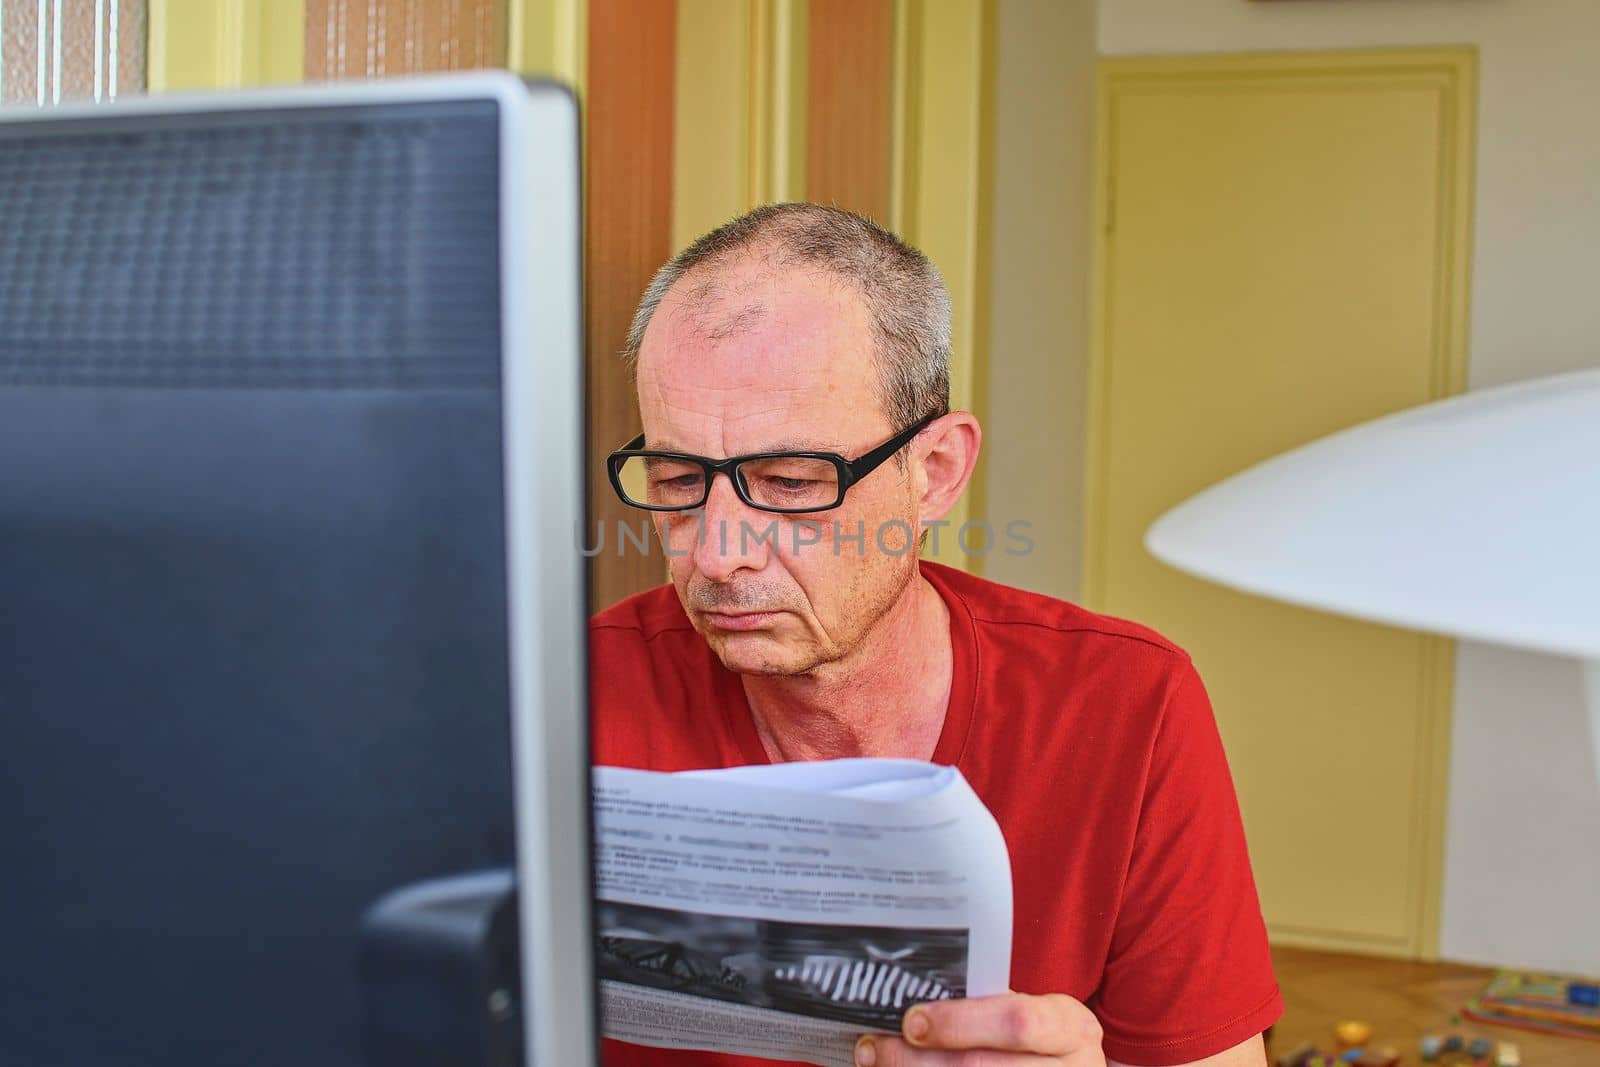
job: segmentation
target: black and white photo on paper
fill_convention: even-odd
[[[896,1029],[905,1010],[916,1003],[964,996],[969,936],[967,930],[806,924],[724,916],[601,901],[597,903],[597,970],[600,978],[875,1028]]]

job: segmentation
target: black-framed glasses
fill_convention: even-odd
[[[643,433],[608,456],[608,474],[613,488],[625,503],[644,510],[667,512],[695,510],[705,505],[715,474],[726,474],[740,499],[750,507],[767,512],[794,514],[831,510],[841,505],[847,490],[885,462],[939,416],[927,416],[853,461],[831,452],[799,451],[753,453],[719,460],[677,452],[643,449]]]

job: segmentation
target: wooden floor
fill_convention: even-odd
[[[1285,1016],[1273,1031],[1269,1060],[1308,1040],[1327,1051],[1334,1051],[1333,1026],[1341,1020],[1360,1019],[1376,1028],[1372,1047],[1393,1047],[1401,1054],[1403,1067],[1419,1064],[1418,1041],[1424,1033],[1482,1035],[1492,1042],[1509,1041],[1519,1046],[1523,1067],[1600,1067],[1600,1042],[1570,1039],[1481,1024],[1464,1018],[1457,1025],[1450,1022],[1463,1005],[1481,991],[1492,971],[1456,964],[1428,964],[1276,947],[1273,956],[1286,1005]]]

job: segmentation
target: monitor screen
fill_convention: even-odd
[[[586,866],[552,854],[556,839],[583,841],[582,587],[555,582],[535,604],[515,603],[578,520],[576,195],[522,203],[542,185],[507,189],[507,177],[541,165],[575,188],[576,137],[545,144],[512,118],[542,107],[570,111],[570,97],[501,79],[269,94],[253,101],[156,103],[0,122],[0,606],[0,1064],[347,1067],[415,1062],[467,1048],[482,1062],[517,1063],[542,1006],[523,997],[513,871],[538,884],[520,901],[525,934],[585,923]],[[587,981],[586,960],[529,960],[531,983],[547,989],[557,966]],[[536,377],[563,441],[535,441],[542,412],[524,408]],[[558,297],[521,300],[518,289],[565,272]],[[566,1016],[573,1050],[593,1045],[584,1010]],[[553,782],[571,794],[546,807]]]

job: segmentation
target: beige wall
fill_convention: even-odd
[[[1600,261],[1600,39],[1600,4],[1593,0],[1300,0],[1276,4],[1233,0],[1099,0],[1098,43],[1106,55],[1449,44],[1474,44],[1480,51],[1479,155],[1469,380],[1474,388],[1600,364]],[[1600,972],[1600,910],[1594,906],[1600,875],[1600,811],[1573,664],[1464,643],[1458,655],[1442,947],[1447,958]]]
[[[1090,198],[1094,60],[1094,0],[1000,0],[997,15],[994,169],[988,399],[984,446],[988,476],[987,519],[1000,535],[997,549],[982,563],[985,577],[1069,599],[1077,597],[1081,577],[1084,422],[1089,310]],[[1026,520],[1034,548],[1027,555],[1007,555],[1006,548],[1021,545],[1003,536],[1007,522]]]

